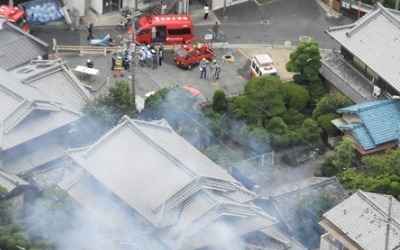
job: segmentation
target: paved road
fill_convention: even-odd
[[[293,45],[302,37],[310,37],[319,43],[321,48],[331,48],[336,43],[325,34],[326,29],[333,26],[338,26],[350,23],[354,21],[346,17],[334,18],[328,18],[325,12],[315,0],[258,0],[263,5],[257,5],[256,2],[251,1],[223,9],[215,11],[213,14],[221,23],[221,27],[225,32],[228,42],[232,44],[266,44],[283,45],[285,41],[291,41]],[[79,45],[87,44],[86,38],[87,34],[85,26],[83,24],[80,29],[74,31],[70,31],[65,27],[55,26],[39,27],[33,28],[33,34],[49,44],[52,44],[52,38],[56,38],[58,42],[67,45]],[[195,28],[195,36],[202,36],[211,27],[209,22],[202,21],[202,7],[198,2],[194,1],[190,6],[190,12],[193,16]],[[94,33],[99,37],[105,36],[107,33],[116,38],[120,33],[115,30],[115,25],[119,20],[118,14],[115,19],[108,23],[109,27],[102,26],[103,24],[95,25]]]
[[[230,44],[242,44],[241,53],[236,49],[231,47],[217,51],[217,56],[221,57],[227,54],[235,56],[236,60],[232,65],[221,60],[224,70],[220,81],[206,83],[200,81],[197,70],[187,71],[177,68],[172,59],[172,54],[166,53],[166,61],[165,66],[155,71],[139,68],[136,75],[136,93],[142,96],[148,92],[173,85],[191,84],[203,91],[207,98],[211,98],[216,89],[221,88],[225,90],[228,95],[240,94],[248,77],[249,58],[255,53],[268,53],[275,61],[284,81],[290,80],[290,74],[285,74],[285,67],[290,51],[278,51],[274,49],[247,45],[252,44],[266,45],[264,44],[282,45],[289,40],[294,46],[301,37],[310,37],[320,43],[321,48],[334,42],[323,32],[329,27],[349,23],[353,21],[344,17],[337,19],[330,19],[315,0],[275,0],[271,2],[267,0],[257,0],[262,5],[258,5],[254,2],[248,2],[226,8],[225,12],[221,10],[215,11],[207,21],[202,20],[202,6],[197,2],[193,2],[190,7],[190,12],[194,21],[196,36],[201,36],[215,20],[219,20]],[[52,39],[56,38],[58,44],[67,45],[88,45],[86,28],[84,22],[79,30],[69,31],[66,26],[48,26],[34,28],[32,33],[52,46]],[[110,68],[111,60],[109,54],[105,57],[101,55],[88,54],[83,57],[64,53],[61,57],[69,62],[71,68],[84,63],[87,57],[95,61],[95,66],[101,70],[101,74],[96,83],[91,83],[96,90],[105,85],[107,76],[111,74]],[[113,20],[110,15],[104,16],[105,20],[97,20],[95,25],[94,34],[99,37],[104,37],[108,32],[118,42],[118,35],[122,34],[115,30],[115,25],[119,20],[120,16],[116,14]],[[111,83],[115,79],[109,79]]]

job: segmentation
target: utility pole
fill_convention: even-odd
[[[9,4],[8,5],[12,7],[14,6],[13,0],[9,0]]]
[[[389,198],[389,202],[388,215],[386,223],[386,229],[385,248],[383,249],[388,250],[389,250],[389,239],[390,229],[391,219],[392,203],[392,197],[390,194]]]
[[[135,22],[136,17],[133,17],[133,19],[131,23],[132,28],[132,32],[131,37],[132,35],[130,47],[129,49],[131,54],[131,91],[134,95],[135,94],[136,76],[136,46],[135,33],[136,33],[134,24]]]

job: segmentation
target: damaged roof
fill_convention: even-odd
[[[346,192],[339,182],[336,177],[312,177],[304,180],[280,186],[267,197],[263,197],[263,199],[269,200],[277,214],[278,219],[285,225],[290,233],[292,233],[296,231],[304,221],[297,221],[296,216],[294,212],[300,201],[310,194],[315,194],[326,195],[334,198],[336,205],[348,197]]]

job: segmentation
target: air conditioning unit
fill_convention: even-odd
[[[373,87],[373,91],[372,95],[375,97],[379,97],[382,93],[382,91],[380,87],[376,86]]]

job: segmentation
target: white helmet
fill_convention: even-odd
[[[90,63],[92,61],[89,59],[87,59],[87,63]]]

